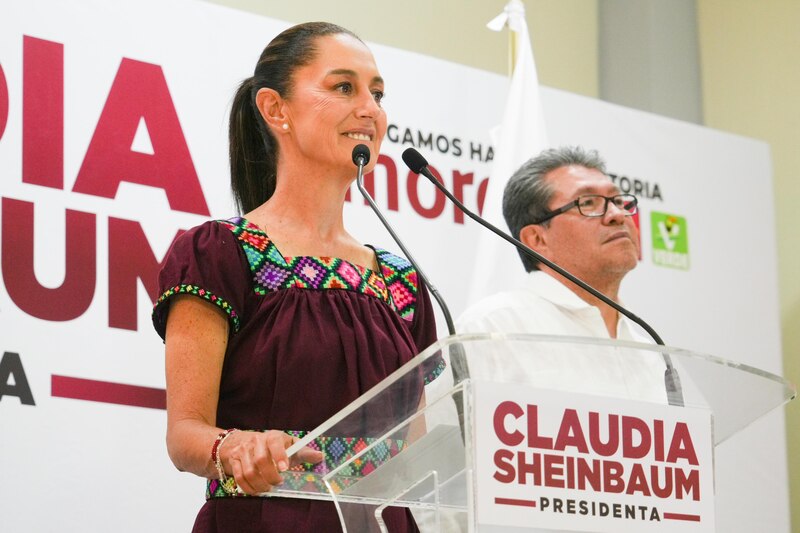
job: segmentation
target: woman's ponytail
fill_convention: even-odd
[[[274,139],[255,106],[255,79],[251,77],[242,82],[237,91],[232,104],[229,128],[229,152],[232,190],[238,207],[242,214],[251,211],[269,199],[275,190],[277,147]]]

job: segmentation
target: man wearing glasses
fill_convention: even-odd
[[[509,180],[504,192],[503,213],[512,235],[532,249],[616,301],[622,280],[638,264],[639,250],[638,232],[633,217],[637,212],[636,196],[621,193],[606,174],[605,164],[596,152],[573,146],[546,150],[522,165]],[[528,273],[525,284],[517,290],[495,294],[473,305],[458,319],[458,333],[490,332],[599,337],[642,342],[651,342],[632,328],[632,323],[612,308],[542,264],[521,253],[522,264]],[[623,373],[642,376],[639,397],[661,402],[665,399],[663,383],[664,364],[657,355],[636,361],[637,368],[629,368]],[[586,368],[565,370],[564,373],[583,374],[601,392],[610,392],[617,380],[611,375],[606,376],[607,386],[602,384],[604,368],[596,368],[594,360]]]

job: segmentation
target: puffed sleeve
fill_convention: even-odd
[[[154,307],[152,318],[157,333],[164,339],[170,304],[173,297],[180,294],[186,294],[196,296],[218,307],[228,317],[230,334],[234,334],[239,330],[243,317],[245,298],[251,283],[247,260],[235,236],[225,225],[211,220],[180,235],[173,243],[168,253],[158,278],[160,296]]]

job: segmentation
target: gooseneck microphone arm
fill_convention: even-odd
[[[455,335],[455,328],[451,313],[436,287],[431,284],[429,278],[426,276],[396,233],[382,214],[369,193],[364,187],[363,180],[363,169],[370,159],[370,153],[367,145],[359,144],[354,148],[352,156],[354,162],[358,168],[357,179],[357,186],[360,192],[391,236],[400,248],[405,256],[415,269],[421,281],[425,283],[429,291],[437,301],[443,313],[447,326],[449,335]]]
[[[505,233],[469,209],[434,177],[428,168],[428,164],[424,157],[413,148],[407,148],[402,155],[403,160],[412,171],[425,177],[463,212],[469,217],[510,243],[530,257],[544,264],[565,278],[608,305],[640,326],[649,334],[658,345],[665,346],[664,342],[654,329],[642,319],[587,283],[533,250],[517,239]],[[668,354],[662,353],[666,366],[665,381],[670,404],[677,405],[683,405],[683,399],[679,379]]]
[[[353,149],[352,158],[358,168],[357,179],[357,187],[374,212],[415,269],[421,282],[425,284],[430,292],[436,300],[445,318],[449,335],[456,335],[454,323],[448,307],[437,289],[430,282],[405,246],[384,217],[363,184],[363,167],[369,162],[370,154],[368,147],[360,143]],[[454,386],[469,377],[469,370],[465,352],[461,343],[456,342],[450,345],[450,363]],[[456,407],[460,430],[463,442],[465,437],[463,405],[461,392],[456,392],[453,396]]]
[[[434,177],[428,168],[427,160],[413,148],[405,150],[402,157],[407,166],[415,173],[423,175],[430,181],[465,214],[500,237],[509,242],[530,257],[544,264],[624,315],[644,328],[657,344],[664,345],[663,339],[645,322],[640,318],[620,305],[615,301],[564,269],[533,250],[517,239],[507,234],[470,210]]]

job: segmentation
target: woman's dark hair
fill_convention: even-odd
[[[263,51],[256,66],[253,76],[244,80],[239,87],[233,99],[229,127],[229,151],[232,192],[241,213],[249,212],[269,199],[275,191],[278,147],[275,139],[258,111],[255,101],[256,93],[263,87],[273,89],[284,98],[291,98],[294,71],[312,62],[316,54],[315,41],[322,36],[340,34],[346,34],[361,40],[350,31],[337,25],[324,22],[311,22],[297,25],[287,29],[274,38]]]

